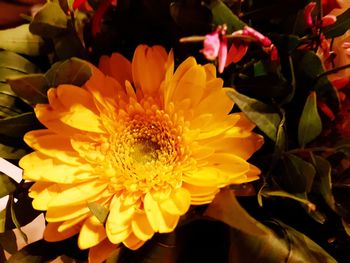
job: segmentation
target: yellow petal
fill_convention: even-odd
[[[84,222],[81,228],[78,239],[78,245],[80,249],[86,249],[92,247],[96,245],[106,238],[106,234],[105,229],[103,225],[95,216],[91,216]]]
[[[221,186],[221,187],[227,183],[229,178],[226,174],[221,175],[220,170],[219,170],[213,167],[207,166],[209,167],[200,167],[197,171],[193,171],[187,172],[183,175],[183,181],[189,184],[195,185],[197,186],[208,187]]]
[[[80,216],[76,217],[65,221],[61,223],[57,230],[60,232],[62,232],[74,226],[75,225],[81,225],[84,220],[91,214],[87,213]]]
[[[112,254],[116,252],[121,248],[116,245],[112,243],[111,243],[107,238],[105,239],[97,245],[89,249],[88,262],[91,263],[99,263],[103,262],[111,256],[112,256]]]
[[[188,210],[190,206],[191,200],[191,196],[189,192],[189,191],[184,188],[178,188],[180,189],[173,190],[172,194],[169,197],[169,198],[161,202],[161,207],[162,209],[170,214],[177,215],[181,215],[185,214]]]
[[[144,45],[140,45],[136,48],[132,62],[132,73],[134,82],[136,89],[142,89],[143,93],[149,95],[153,94],[158,91],[159,91],[161,83],[165,77],[165,66],[167,59],[167,53],[163,47],[159,46],[148,47]]]
[[[42,181],[58,183],[66,184],[77,183],[84,181],[93,179],[95,176],[91,175],[92,168],[89,164],[79,165],[71,165],[67,164],[57,161],[38,152],[34,152],[23,157],[20,162],[20,166],[24,169],[23,178],[27,180],[38,181],[38,180]]]
[[[139,239],[143,241],[147,241],[149,239],[153,236],[154,232],[150,224],[144,211],[138,211],[134,214],[131,225],[132,229],[132,230],[135,236]]]
[[[88,91],[83,88],[72,85],[66,85],[62,84],[64,85],[59,85],[57,88],[57,96],[59,100],[65,109],[66,110],[68,110],[76,105],[81,105],[85,108],[87,108],[96,113],[98,112],[93,101],[93,97],[92,96]]]
[[[126,206],[121,202],[120,198],[114,197],[111,204],[109,214],[106,223],[106,230],[108,238],[112,243],[117,244],[123,242],[130,234],[132,232],[131,227],[131,221],[135,212],[135,209],[133,205]]]
[[[174,101],[176,107],[176,102],[180,102],[184,99],[189,98],[192,106],[196,106],[200,100],[203,94],[205,83],[206,78],[205,71],[203,67],[199,65],[195,65],[188,70],[179,81],[173,93],[171,100]],[[175,78],[176,72],[174,76]]]
[[[245,174],[245,178],[242,177],[241,180],[239,180],[240,178],[233,179],[231,183],[234,184],[238,184],[250,182],[259,179],[259,176],[257,175],[261,174],[261,173],[260,169],[255,166],[250,164],[249,169],[249,171]]]
[[[145,242],[139,239],[132,233],[128,236],[128,238],[124,240],[123,244],[128,248],[132,250],[136,250],[142,246]]]
[[[41,182],[38,182],[33,185],[33,191],[38,191],[35,193],[35,197],[32,203],[33,207],[38,210],[47,210],[48,208],[49,203],[56,197],[61,190],[60,186],[56,184],[52,184],[45,188],[40,191],[40,186],[46,186],[46,183],[42,184]]]
[[[189,57],[183,62],[178,67],[173,76],[170,71],[167,73],[167,77],[170,78],[165,85],[164,90],[164,103],[166,110],[168,106],[173,100],[172,99],[172,98],[179,81],[189,69],[196,65],[197,65],[196,61],[193,57]]]
[[[99,68],[103,73],[112,77],[118,81],[121,84],[125,83],[126,80],[131,81],[132,81],[131,65],[130,61],[118,53],[114,53],[110,56],[112,57],[105,56],[101,56],[99,64]]]
[[[93,201],[97,198],[103,197],[104,193],[103,193],[106,189],[108,185],[103,182],[89,181],[91,182],[86,182],[78,184],[72,185],[68,188],[59,193],[54,199],[50,202],[49,207],[62,207],[82,204]]]
[[[48,207],[46,215],[46,220],[49,222],[58,222],[76,219],[78,217],[80,217],[86,215],[90,212],[89,208],[84,204],[80,205],[70,206],[67,206],[63,208],[58,208],[56,207],[52,208]]]
[[[93,111],[88,108],[87,108],[80,104],[76,104],[71,107],[68,112],[62,113],[61,117],[60,115],[60,120],[64,123],[76,129],[84,131],[100,133],[105,133],[105,129],[103,128],[103,124],[101,121],[100,117],[93,112]]]
[[[245,130],[246,131],[251,131],[254,127],[255,129],[255,124],[249,120],[243,112],[238,112],[240,113],[235,113],[235,115],[239,115],[240,116],[239,121],[234,125],[241,128]]]
[[[73,227],[61,232],[58,231],[58,227],[59,227],[61,223],[48,223],[45,229],[44,234],[44,238],[46,241],[53,242],[61,241],[66,239],[77,234],[80,230],[81,225],[77,225],[73,226]]]
[[[35,198],[42,192],[44,191],[52,185],[54,185],[54,183],[48,182],[36,182],[30,187],[29,191],[28,196],[34,199]]]
[[[105,138],[95,138],[91,136],[82,135],[78,134],[71,137],[71,144],[74,149],[81,157],[89,162],[96,163],[94,162],[100,163],[105,159],[106,151],[107,149],[108,151],[109,146],[108,142],[104,142]]]
[[[59,111],[54,110],[50,105],[46,104],[37,104],[34,109],[35,111],[36,116],[41,123],[50,130],[58,134],[65,135],[69,136],[78,132],[80,131],[64,123],[60,120],[61,112]]]
[[[236,177],[243,174],[247,173],[249,169],[249,163],[248,163],[243,159],[233,154],[227,153],[215,153],[207,158],[206,161],[208,161],[208,166],[213,167],[214,167],[223,173],[228,174],[232,177]]]
[[[196,205],[201,205],[210,203],[214,198],[217,193],[219,192],[219,188],[214,186],[215,187],[205,187],[197,186],[185,183],[183,183],[183,188],[187,189],[190,193],[191,195],[191,204]]]
[[[239,137],[229,137],[219,138],[216,140],[212,140],[205,145],[213,149],[218,153],[231,153],[238,156],[243,159],[247,159],[262,146],[263,142],[264,142],[263,137],[254,133],[251,133],[250,136],[241,138]]]
[[[44,154],[51,157],[55,158],[65,163],[76,165],[80,163],[79,157],[74,150],[71,145],[69,137],[55,134],[50,131],[46,129],[47,130],[36,130],[26,133],[24,137],[24,141],[32,148],[39,151]]]
[[[232,101],[226,94],[226,89],[221,88],[216,91],[212,92],[205,98],[201,100],[194,110],[194,116],[196,116],[209,113],[219,118],[228,114],[231,110],[233,106],[233,102]]]
[[[172,215],[161,209],[159,204],[155,201],[150,193],[147,193],[144,199],[144,208],[149,222],[152,228],[155,232],[163,233],[167,233],[172,232],[175,228],[179,219],[179,215]]]

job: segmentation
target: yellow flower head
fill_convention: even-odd
[[[191,205],[209,204],[220,189],[228,185],[246,183],[258,178],[259,170],[246,161],[263,143],[262,137],[251,132],[254,126],[240,113],[228,115],[233,105],[232,101],[228,98],[222,80],[217,77],[214,65],[198,65],[193,57],[188,58],[174,71],[173,54],[169,54],[160,46],[149,47],[141,45],[136,50],[131,63],[119,54],[101,57],[99,69],[92,66],[92,76],[82,88],[71,85],[61,85],[48,91],[49,104],[40,104],[35,107],[36,116],[48,128],[27,133],[24,139],[35,151],[21,159],[20,165],[24,170],[24,179],[36,182],[30,190],[34,208],[46,211],[47,226],[43,237],[49,241],[59,241],[79,233],[78,244],[81,249],[90,248],[90,259],[94,260],[106,251],[115,248],[115,244],[122,243],[130,249],[137,249],[155,233],[167,233],[173,231],[182,215],[186,213]],[[89,208],[92,203],[106,208],[109,212],[105,222],[100,222]]]

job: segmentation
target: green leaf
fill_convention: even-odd
[[[106,222],[108,214],[109,214],[109,210],[105,207],[100,204],[99,204],[95,202],[91,202],[93,203],[88,203],[88,207],[94,216],[103,224]]]
[[[307,99],[300,119],[298,129],[298,138],[299,144],[302,148],[303,147],[308,143],[314,140],[322,131],[322,122],[317,109],[317,103],[316,92],[312,91],[314,92],[311,92]]]
[[[268,235],[260,236],[253,236],[231,229],[230,257],[228,262],[270,263],[281,262],[313,262],[334,263],[338,262],[333,258],[317,244],[303,234],[279,221],[274,220],[270,222],[266,222],[272,230]]]
[[[21,114],[14,117],[5,118],[0,120],[0,134],[6,135],[10,137],[23,137],[25,133],[31,130],[39,128],[40,126],[34,113],[33,112],[29,112],[27,113]]]
[[[10,199],[11,205],[10,209],[11,213],[11,217],[12,221],[26,243],[28,242],[28,238],[26,234],[22,231],[21,226],[17,218],[16,211],[15,213],[14,206],[14,198],[11,194],[9,198]]]
[[[39,35],[43,37],[54,37],[66,32],[68,19],[65,13],[60,7],[59,3],[48,1],[43,7],[34,17],[29,27],[30,31],[34,34]]]
[[[23,57],[13,52],[9,51],[0,51],[0,67],[15,70],[24,73],[35,73],[39,71],[35,64],[32,63]]]
[[[0,115],[3,119],[4,118],[17,115],[21,113],[22,113],[22,109],[19,107],[20,103],[19,104],[20,99],[16,97],[16,96],[8,84],[0,83]]]
[[[6,224],[7,214],[7,210],[6,208],[0,211],[0,233],[4,233],[6,230]]]
[[[30,56],[37,56],[41,54],[44,47],[44,42],[42,38],[36,35],[32,34],[29,30],[29,24],[25,24],[14,28],[4,30],[0,30],[0,49],[2,49]]]
[[[218,25],[222,25],[226,24],[227,26],[227,33],[232,33],[235,31],[242,29],[246,24],[242,21],[220,0],[212,0],[209,6],[213,16],[213,24]]]
[[[287,191],[293,193],[310,193],[311,189],[316,172],[314,166],[310,163],[305,161],[299,157],[292,154],[285,153],[282,158],[284,166],[284,173],[282,179],[283,184]]]
[[[322,157],[317,155],[313,155],[314,166],[316,167],[317,175],[317,183],[315,184],[318,191],[322,196],[328,205],[333,211],[337,211],[337,209],[334,197],[332,191],[331,172],[332,170],[331,165],[326,159]]]
[[[6,82],[7,79],[11,77],[20,76],[26,75],[25,74],[16,70],[11,69],[7,68],[0,67],[0,82]]]
[[[17,183],[4,173],[0,172],[0,198],[1,198],[13,193],[15,191],[17,187]]]
[[[217,194],[212,202],[208,207],[204,214],[205,215],[220,221],[232,227],[242,231],[248,234],[255,235],[266,235],[266,230],[264,226],[252,217],[241,207],[232,191],[226,188],[224,188]]]
[[[237,91],[233,89],[227,92],[228,95],[238,106],[246,115],[249,119],[257,125],[259,129],[265,133],[268,137],[274,141],[276,141],[277,131],[279,125],[281,121],[279,114],[274,111],[270,106],[263,103],[255,99],[246,96],[237,92]]]
[[[92,73],[91,69],[89,65],[86,61],[76,58],[72,58],[63,62],[59,62],[53,65],[50,70],[46,72],[45,77],[50,81],[50,85],[55,87],[61,84],[70,84],[78,86],[81,86],[91,77]]]
[[[31,104],[43,103],[47,103],[47,90],[49,89],[50,85],[44,74],[28,74],[28,75],[17,77],[13,77],[6,80],[10,85],[12,90],[20,97]]]
[[[347,156],[350,157],[350,144],[348,141],[347,143],[341,144],[339,144],[339,145],[335,147],[335,149],[337,152],[341,152]]]
[[[27,152],[27,151],[23,149],[21,149],[7,145],[0,143],[0,157],[5,159],[12,160],[18,160],[28,153]],[[0,128],[1,130],[1,125]]]
[[[278,197],[291,199],[301,203],[305,205],[312,210],[315,210],[316,208],[314,204],[308,200],[297,195],[291,194],[282,190],[272,190],[265,188],[261,191],[260,190],[261,195],[265,197]]]
[[[86,57],[85,50],[85,49],[76,33],[71,30],[69,32],[53,38],[54,45],[55,51],[57,55],[60,60],[65,60],[74,57],[78,57],[82,58]],[[69,45],[66,44],[69,43]]]
[[[296,69],[300,75],[300,78],[303,83],[307,83],[308,87],[304,88],[311,88],[317,92],[318,97],[323,97],[334,113],[339,112],[339,100],[338,95],[336,90],[327,77],[328,76],[321,75],[325,72],[324,69],[323,64],[319,57],[313,52],[309,51],[304,53],[297,52],[301,57],[300,61],[296,63]]]
[[[256,77],[263,76],[267,75],[267,69],[266,69],[264,64],[261,60],[255,63],[254,64],[254,76]]]
[[[323,29],[323,32],[327,38],[334,38],[343,35],[350,27],[350,8],[341,14],[342,15],[337,16],[337,22],[332,25],[328,26]]]

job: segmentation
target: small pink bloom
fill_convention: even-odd
[[[218,54],[218,65],[219,73],[222,73],[224,70],[226,64],[227,56],[227,40],[225,35],[222,35],[221,42],[220,41],[220,46]]]
[[[272,43],[270,39],[254,29],[248,26],[245,26],[243,30],[243,35],[251,36],[252,37],[259,41],[264,47],[268,47],[271,46]]]
[[[329,26],[333,24],[337,21],[337,17],[333,15],[327,15],[323,17],[322,18],[322,27],[324,27]]]
[[[311,2],[305,7],[304,12],[304,18],[306,23],[309,27],[313,27],[314,23],[313,21],[312,14],[313,11],[316,6],[316,3],[315,2]]]
[[[209,34],[208,33],[205,37],[204,43],[204,47],[201,51],[208,60],[214,60],[218,57],[219,53],[220,45],[220,41],[219,32],[217,31],[214,32]]]

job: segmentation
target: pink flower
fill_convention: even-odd
[[[227,54],[227,39],[225,33],[226,35],[226,26],[219,26],[215,31],[205,36],[204,45],[203,49],[201,51],[208,60],[214,60],[218,57],[218,70],[221,74],[223,72],[226,64]]]
[[[208,60],[214,60],[218,57],[220,46],[221,42],[220,44],[219,32],[217,31],[211,33],[206,35],[205,38],[204,43],[204,47],[201,51]]]

